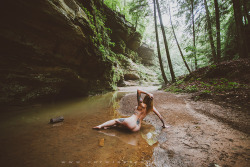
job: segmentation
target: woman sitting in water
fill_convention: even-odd
[[[144,91],[138,89],[137,92],[137,97],[138,105],[135,110],[135,113],[131,116],[127,118],[121,118],[108,121],[100,125],[93,127],[95,129],[99,129],[103,128],[106,129],[112,126],[122,125],[134,132],[140,130],[142,120],[143,120],[150,111],[153,111],[160,119],[163,124],[163,126],[161,127],[165,128],[165,124],[161,115],[160,114],[153,105],[153,94],[148,93]],[[142,93],[146,94],[146,95],[142,101],[141,95]]]

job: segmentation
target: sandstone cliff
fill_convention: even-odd
[[[99,1],[87,0],[17,0],[13,1],[6,1],[1,4],[0,15],[1,20],[0,31],[0,104],[16,104],[35,101],[48,101],[60,99],[87,95],[91,93],[100,92],[106,90],[111,90],[115,88],[119,80],[122,80],[124,75],[122,70],[118,70],[123,66],[121,62],[126,60],[124,56],[133,60],[139,59],[136,52],[140,45],[141,39],[141,35],[135,31],[131,25],[119,14],[102,5]]]

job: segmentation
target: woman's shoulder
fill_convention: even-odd
[[[147,104],[145,103],[141,103],[141,106],[144,108],[148,107],[147,106]]]
[[[144,103],[140,103],[137,108],[137,110],[141,110],[146,109],[147,105]]]

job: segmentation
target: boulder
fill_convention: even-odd
[[[147,66],[151,66],[154,65],[154,60],[156,56],[154,53],[154,50],[150,48],[147,44],[143,43],[138,49],[138,56],[142,59],[142,63]]]
[[[140,76],[138,74],[132,73],[126,73],[128,74],[124,74],[124,77],[125,81],[130,80],[136,80],[140,79]]]
[[[133,34],[132,34],[127,44],[128,48],[134,51],[138,51],[137,50],[140,46],[141,45],[141,41],[142,37],[140,33],[136,32]]]
[[[120,79],[117,85],[118,87],[122,87],[126,86],[126,84],[124,80],[125,79],[121,79],[121,81]]]

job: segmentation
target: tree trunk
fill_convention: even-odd
[[[217,58],[216,53],[214,43],[212,32],[212,29],[210,16],[208,7],[207,2],[208,1],[204,0],[204,3],[206,11],[206,16],[208,27],[208,31],[210,44],[212,52],[213,61],[215,64],[217,59],[216,56]]]
[[[244,58],[248,57],[247,47],[246,43],[246,39],[243,26],[242,18],[241,5],[239,0],[233,0],[234,15],[235,19],[237,33],[238,43],[239,55],[240,58]]]
[[[215,62],[219,63],[221,58],[221,48],[220,33],[220,18],[219,11],[218,0],[214,0],[215,7],[216,23],[216,29],[217,45],[217,61]]]
[[[155,0],[153,0],[154,6],[154,13],[155,29],[156,38],[157,46],[158,57],[159,59],[160,67],[163,79],[164,79],[165,84],[169,83],[168,82],[167,78],[165,74],[163,65],[161,56],[160,47],[158,35],[157,23],[156,12],[156,7]]]
[[[243,0],[243,4],[244,14],[247,19],[246,18],[247,22],[246,20],[245,24],[249,24],[249,18],[250,20],[249,16],[247,2],[247,0]]]
[[[189,72],[190,74],[191,72],[191,71],[185,59],[181,49],[178,42],[174,29],[172,22],[171,15],[170,6],[169,9],[170,21],[171,25],[175,40],[177,44],[179,50],[184,63],[186,67]]]
[[[194,16],[194,0],[191,0],[191,6],[192,18],[192,22],[193,36],[193,42],[194,52],[195,64],[195,68],[197,71],[198,66],[197,68],[197,64],[196,49],[196,44],[195,35],[195,31]]]
[[[135,30],[137,30],[138,20],[138,13],[136,13],[135,28]]]
[[[172,80],[172,82],[175,82],[176,81],[175,76],[173,69],[171,60],[169,51],[167,42],[166,37],[166,36],[162,20],[161,13],[158,0],[156,0],[157,7],[160,23],[162,32],[165,46],[166,53],[167,55],[168,63],[169,67]]]

